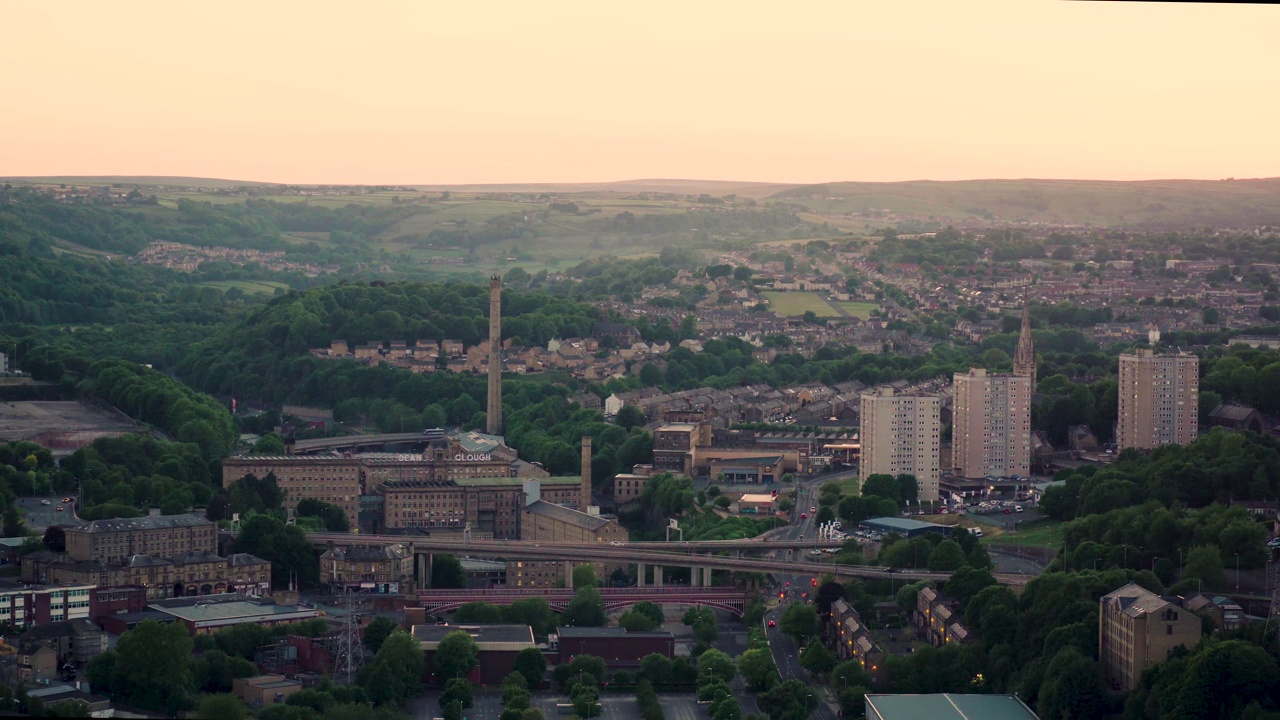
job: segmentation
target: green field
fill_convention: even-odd
[[[869,318],[872,310],[878,310],[879,306],[877,303],[864,301],[848,301],[837,303],[840,307],[853,316],[864,320]]]
[[[199,284],[202,286],[218,288],[225,291],[233,287],[238,288],[248,294],[274,294],[278,288],[288,290],[288,286],[284,283],[269,281],[241,280],[229,280],[225,281],[212,281]]]
[[[1053,547],[1062,545],[1063,539],[1062,522],[1048,519],[1040,519],[1022,525],[1015,532],[1006,532],[989,539],[990,544],[999,544],[1041,546]]]
[[[828,303],[818,292],[772,291],[761,292],[768,302],[771,310],[778,316],[800,316],[810,311],[819,317],[839,317],[839,312]]]

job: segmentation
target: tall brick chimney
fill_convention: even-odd
[[[501,278],[493,275],[490,282],[490,319],[487,419],[486,432],[491,435],[501,435],[503,431],[503,410],[501,394],[502,356],[501,317]]]
[[[584,436],[582,440],[581,493],[580,505],[579,510],[584,513],[588,512],[588,508],[592,505],[592,488],[591,465],[592,454],[591,449],[591,440],[590,436]]]

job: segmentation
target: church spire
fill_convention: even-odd
[[[1024,305],[1022,314],[1020,335],[1017,345],[1014,358],[1014,375],[1030,377],[1033,393],[1036,383],[1036,366],[1034,349],[1031,332],[1028,291],[1024,287]]]

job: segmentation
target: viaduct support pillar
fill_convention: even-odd
[[[573,587],[573,579],[574,563],[571,561],[566,561],[564,564],[565,579],[564,577],[565,588],[572,589]]]
[[[423,553],[419,552],[414,554],[416,568],[415,573],[418,589],[427,589],[431,587],[431,579],[433,567],[433,555],[429,553]]]
[[[646,586],[647,582],[646,573],[647,575],[647,566],[643,563],[637,563],[637,587],[642,588]]]
[[[663,570],[662,566],[654,565],[654,587],[663,587]]]

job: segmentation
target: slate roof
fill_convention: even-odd
[[[591,515],[545,501],[539,500],[526,506],[525,510],[561,522],[577,526],[590,531],[595,531],[607,525],[611,521],[599,516]]]
[[[67,531],[97,533],[153,530],[179,528],[210,527],[216,525],[211,520],[191,514],[165,516],[150,516],[141,518],[96,520],[81,526],[69,528]]]

